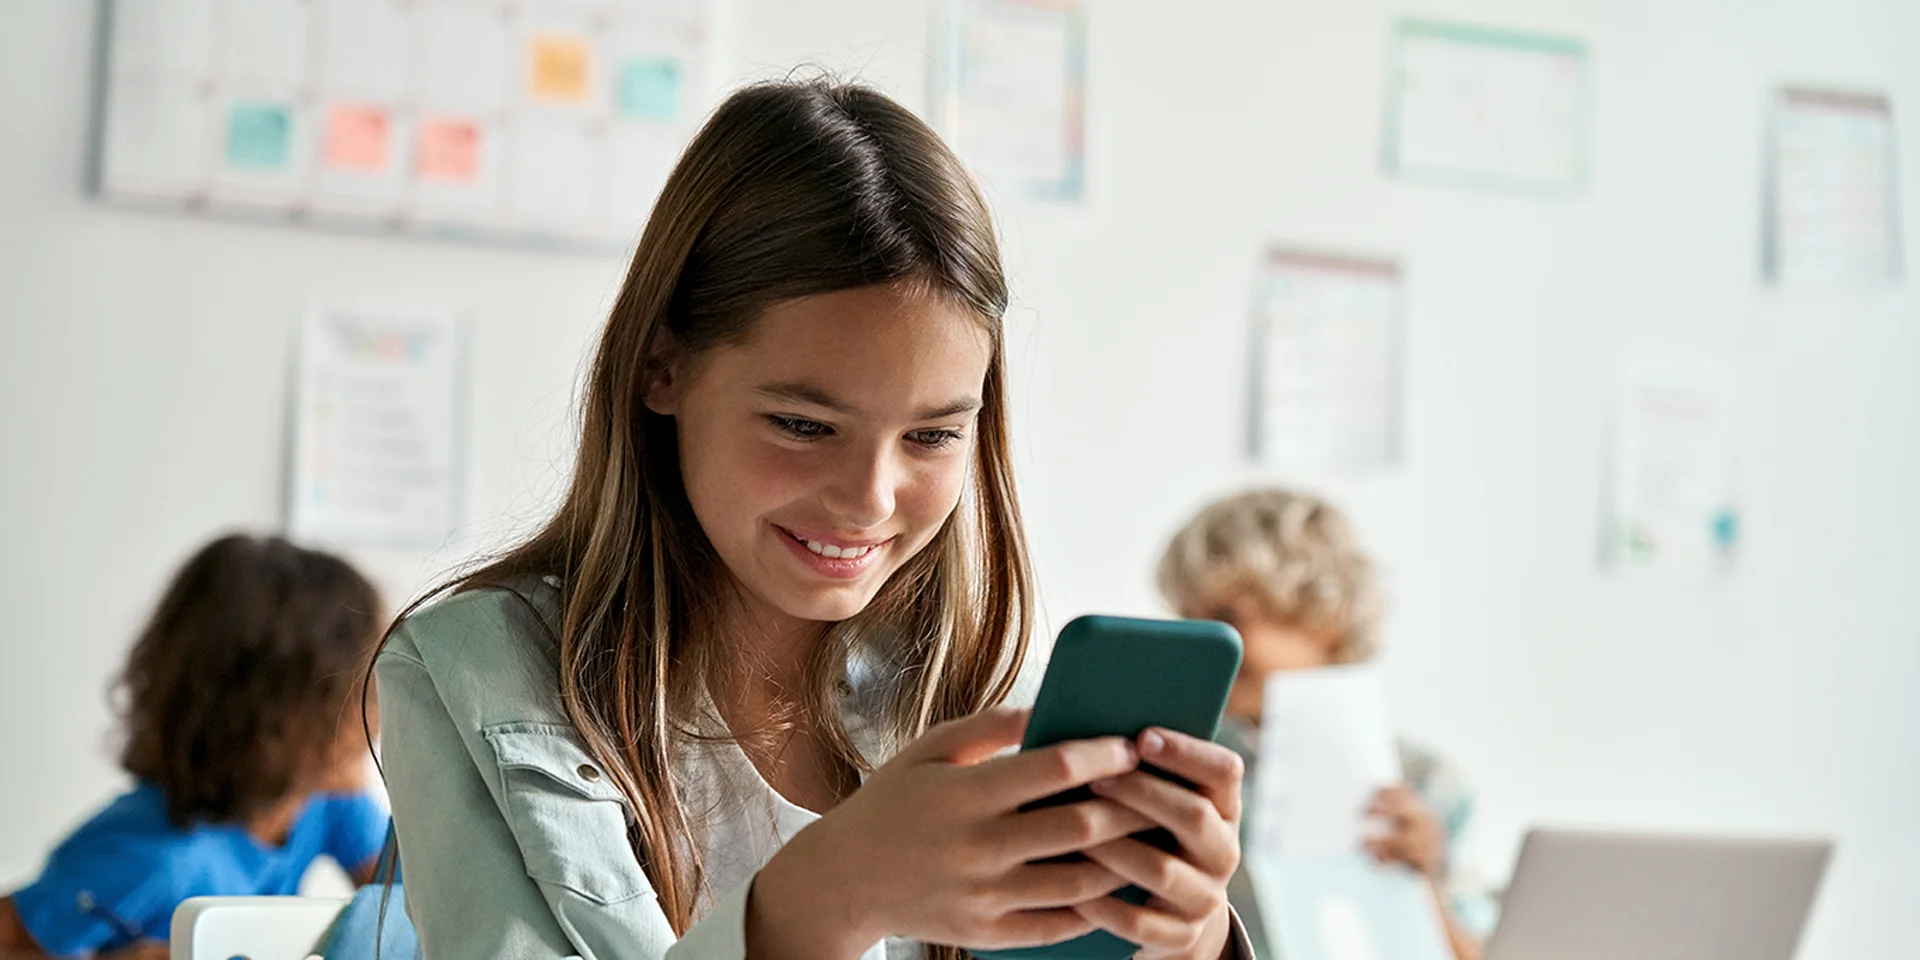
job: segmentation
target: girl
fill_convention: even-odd
[[[1256,489],[1209,504],[1172,539],[1159,563],[1158,582],[1165,600],[1182,616],[1222,620],[1233,625],[1245,640],[1241,672],[1231,692],[1221,738],[1251,763],[1255,757],[1266,680],[1276,672],[1362,662],[1372,657],[1380,604],[1374,567],[1338,508],[1317,496],[1284,489]],[[1398,746],[1405,783],[1380,790],[1369,810],[1386,829],[1368,841],[1368,851],[1377,861],[1402,863],[1426,878],[1441,908],[1446,936],[1457,960],[1477,960],[1481,937],[1490,932],[1496,907],[1489,895],[1464,883],[1451,867],[1449,850],[1471,815],[1471,798],[1457,775],[1436,754],[1403,740]],[[1257,943],[1266,934],[1256,916],[1250,879],[1243,874],[1233,884],[1233,899],[1247,917]]]
[[[695,138],[664,187],[600,342],[585,391],[582,436],[572,484],[554,518],[527,542],[455,584],[450,598],[402,619],[376,665],[387,720],[383,755],[399,833],[407,907],[427,957],[901,957],[1049,943],[1104,929],[1141,945],[1140,957],[1216,957],[1236,948],[1224,887],[1238,860],[1239,759],[1218,746],[1162,731],[995,757],[1020,740],[1026,713],[1002,706],[1028,654],[1033,588],[1009,464],[1001,319],[1008,299],[987,207],[956,159],[924,124],[881,94],[858,86],[782,81],[733,94]],[[1021,813],[1026,802],[1089,783],[1099,796],[1077,804]],[[1174,857],[1128,837],[1155,824],[1170,827],[1184,848]],[[1191,791],[1137,770],[1142,757],[1198,785]],[[1144,908],[1107,896],[1130,883],[1156,895]]]
[[[38,879],[0,902],[0,956],[163,956],[174,907],[189,897],[212,895],[292,895],[315,858],[331,856],[363,883],[370,882],[389,821],[383,806],[366,792],[368,729],[350,705],[358,702],[362,669],[379,636],[380,613],[374,588],[344,561],[281,540],[234,535],[203,547],[176,575],[135,645],[119,684],[124,698],[125,745],[120,764],[138,783],[58,845]]]

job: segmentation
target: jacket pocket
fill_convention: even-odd
[[[610,905],[650,891],[650,885],[630,846],[628,830],[632,817],[624,796],[587,753],[570,726],[541,723],[509,723],[486,728],[482,734],[496,756],[503,784],[503,813],[518,844],[529,876],[544,883],[561,886],[594,903]]]

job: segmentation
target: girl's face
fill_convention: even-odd
[[[759,617],[771,614],[806,621],[839,621],[859,613],[894,572],[932,540],[955,508],[966,482],[992,342],[977,317],[963,307],[898,285],[874,285],[781,302],[764,311],[746,342],[714,348],[694,359],[673,361],[646,397],[650,410],[676,418],[683,478],[691,506],[709,539]]]

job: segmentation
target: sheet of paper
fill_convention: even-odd
[[[1786,88],[1777,95],[1771,119],[1770,188],[1767,258],[1770,277],[1783,284],[1882,286],[1902,276],[1892,108],[1886,96]]]
[[[288,87],[306,83],[310,75],[312,45],[308,42],[313,23],[313,3],[308,0],[228,0],[215,8],[212,27],[216,42],[216,71],[221,80],[242,85],[259,84]]]
[[[640,57],[627,60],[620,66],[618,100],[621,113],[630,118],[657,121],[672,121],[681,116],[681,65],[674,60],[655,57]]]
[[[1616,397],[1608,494],[1607,556],[1617,571],[1696,577],[1721,572],[1736,559],[1740,542],[1740,513],[1735,490],[1736,384],[1730,365],[1707,358],[1666,357],[1633,359],[1622,366]]]
[[[1255,782],[1255,803],[1251,812],[1249,847],[1268,857],[1312,857],[1345,855],[1361,850],[1369,826],[1365,811],[1377,791],[1401,780],[1382,674],[1374,666],[1365,664],[1321,669],[1277,672],[1266,683]]]
[[[171,82],[129,81],[115,83],[105,122],[101,181],[109,195],[149,198],[181,198],[203,189],[213,166],[220,136],[217,130],[224,117],[215,117],[216,104],[195,85]]]
[[[1263,925],[1285,960],[1451,960],[1452,955],[1425,881],[1402,867],[1382,867],[1363,855],[1349,854],[1321,857],[1290,857],[1249,860],[1248,871],[1254,883]]]
[[[318,59],[318,82],[321,88],[337,95],[397,102],[409,95],[408,82],[409,42],[408,5],[390,0],[315,0]]]
[[[289,530],[297,537],[348,545],[439,545],[455,523],[461,500],[465,361],[459,323],[451,311],[402,307],[318,305],[311,309],[302,325],[289,482]]]
[[[547,35],[533,37],[528,46],[528,88],[530,96],[539,101],[580,102],[588,100],[593,46],[585,37]]]
[[[1400,25],[1395,42],[1396,75],[1391,86],[1386,158],[1389,171],[1409,178],[1556,191],[1576,188],[1584,181],[1586,157],[1586,48],[1575,40],[1408,20]]]
[[[518,123],[513,133],[508,167],[507,204],[516,221],[531,228],[571,233],[588,231],[606,212],[597,189],[604,182],[601,166],[605,136],[602,128],[585,122],[555,121]]]
[[[1059,199],[1078,199],[1083,191],[1085,12],[1079,0],[953,0],[946,25],[951,75],[936,75],[946,88],[942,101],[945,127],[963,158],[989,179],[1016,193]]]
[[[289,104],[264,102],[241,102],[230,105],[227,118],[225,160],[231,167],[277,170],[290,165],[293,150],[294,116],[292,108]]]
[[[189,83],[204,76],[212,65],[216,0],[170,0],[165,3],[147,2],[114,4],[112,29],[113,67],[122,74],[120,79],[133,79],[129,74],[151,79],[168,79]]]
[[[422,122],[416,159],[416,175],[422,180],[436,180],[460,183],[473,181],[479,176],[482,132],[478,123],[472,119],[455,117],[432,117]]]
[[[509,22],[499,8],[457,5],[416,5],[413,16],[415,55],[411,63],[415,94],[425,111],[476,113],[497,109],[517,87],[518,73]]]
[[[1274,251],[1266,264],[1254,330],[1256,387],[1252,437],[1253,455],[1262,462],[1286,466],[1380,467],[1397,463],[1401,453],[1401,350],[1400,269],[1395,263],[1293,251]]]
[[[385,108],[374,104],[342,103],[333,106],[328,113],[328,125],[325,140],[325,165],[330,168],[363,172],[378,172],[387,168],[390,154],[390,115]]]

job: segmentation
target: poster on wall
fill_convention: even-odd
[[[1394,39],[1383,158],[1388,172],[1410,180],[1546,192],[1572,192],[1583,187],[1587,172],[1587,49],[1579,40],[1452,24],[1409,20],[1399,24]]]
[[[633,240],[667,172],[712,102],[712,0],[582,0],[568,4],[477,3],[448,0],[144,0],[109,5],[96,191],[108,203],[165,211],[413,236],[524,243],[599,251],[620,249]]]
[[[1726,571],[1738,557],[1742,521],[1736,493],[1737,379],[1731,365],[1708,357],[1633,358],[1622,364],[1616,387],[1607,494],[1605,556],[1611,568],[1617,572],[1677,577],[1706,576]]]
[[[1401,388],[1401,268],[1391,261],[1289,249],[1270,250],[1257,284],[1252,356],[1255,361],[1251,451],[1256,461],[1279,466],[1384,467],[1399,463],[1402,453]]]
[[[1086,8],[1081,0],[949,0],[936,24],[938,49],[946,51],[944,66],[936,64],[932,86],[939,126],[962,158],[986,180],[1011,196],[1048,200],[1080,200],[1085,190]]]
[[[452,310],[393,306],[317,304],[310,308],[300,327],[287,496],[289,534],[298,539],[350,546],[437,547],[451,532],[462,508],[467,357],[460,321]]]
[[[1882,286],[1898,280],[1903,274],[1892,105],[1886,96],[1787,87],[1776,94],[1770,119],[1765,260],[1768,279],[1783,285]]]

